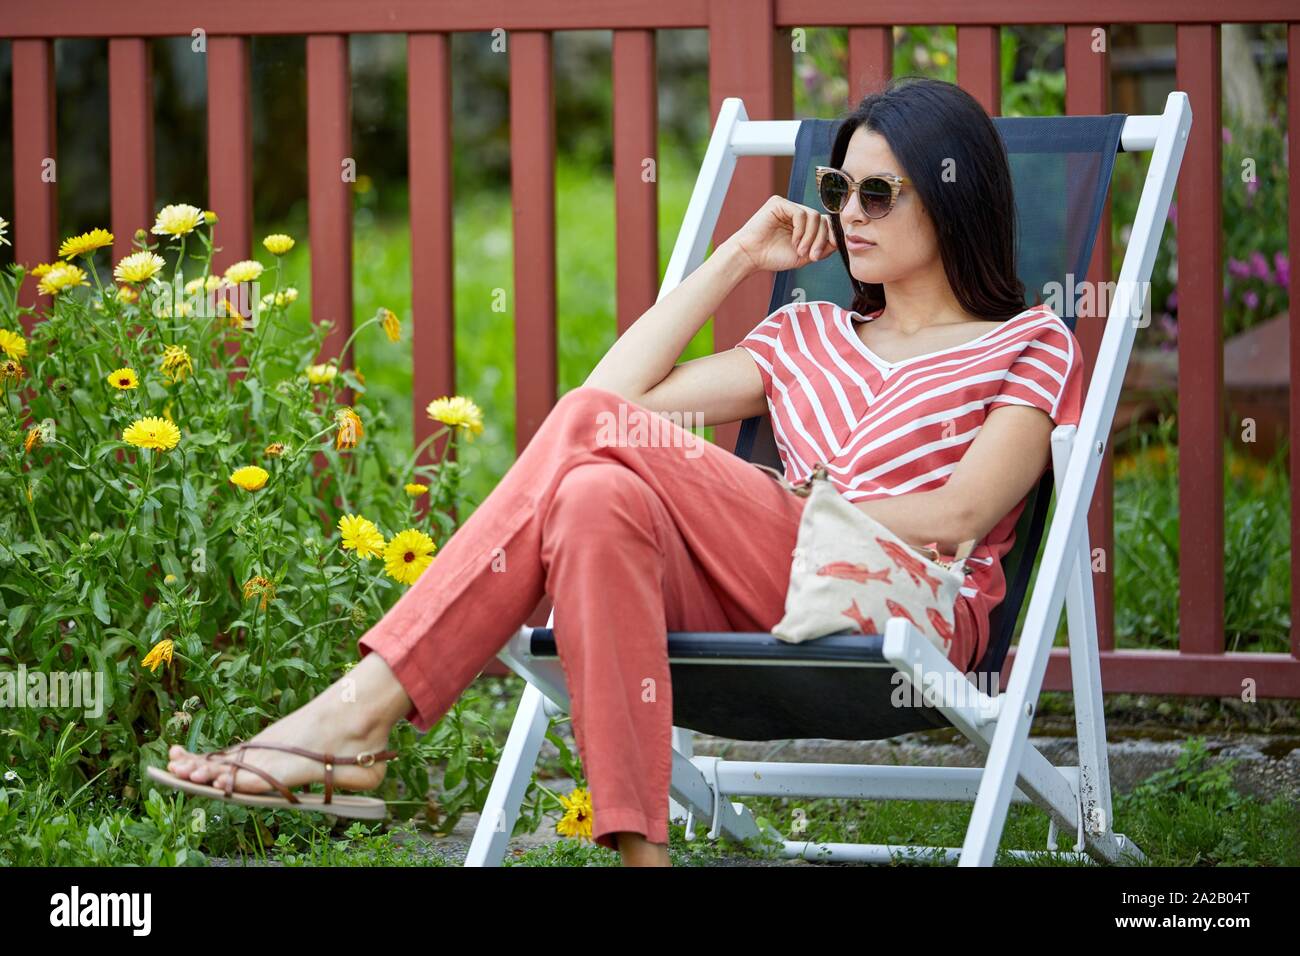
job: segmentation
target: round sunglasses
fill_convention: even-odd
[[[884,173],[872,174],[856,182],[841,170],[826,166],[816,166],[815,171],[815,180],[820,200],[828,212],[839,213],[847,203],[850,195],[856,188],[861,206],[868,218],[875,219],[884,218],[893,208],[902,185],[911,185],[911,180],[905,177]]]

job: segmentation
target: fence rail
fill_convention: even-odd
[[[308,203],[314,317],[336,322],[324,349],[338,351],[352,329],[351,196],[338,170],[350,151],[348,34],[382,32],[407,34],[415,426],[417,443],[433,429],[419,412],[430,394],[454,393],[450,34],[502,29],[508,33],[514,248],[532,250],[514,261],[516,334],[530,343],[528,360],[516,364],[517,445],[525,446],[556,399],[557,374],[552,36],[560,30],[611,29],[612,48],[614,184],[617,203],[617,313],[620,332],[654,302],[659,284],[656,186],[641,181],[641,162],[656,157],[655,29],[708,29],[711,118],[725,96],[741,96],[753,120],[793,116],[792,27],[849,27],[849,88],[856,99],[890,79],[895,25],[950,24],[957,26],[957,80],[993,114],[1000,113],[999,30],[1003,24],[1052,24],[1065,26],[1066,113],[1109,113],[1110,54],[1094,50],[1094,37],[1110,24],[1176,24],[1176,88],[1189,93],[1195,118],[1178,185],[1179,300],[1200,303],[1181,323],[1178,362],[1179,393],[1180,627],[1178,651],[1135,651],[1114,648],[1112,559],[1095,579],[1104,686],[1111,691],[1238,695],[1249,681],[1260,697],[1300,698],[1300,631],[1292,630],[1289,654],[1225,653],[1224,611],[1222,245],[1220,222],[1220,30],[1226,10],[1211,0],[1037,0],[940,0],[922,5],[906,0],[538,0],[525,4],[496,0],[225,0],[220,4],[138,0],[127,6],[84,0],[6,0],[0,34],[13,44],[15,251],[20,262],[46,261],[58,245],[56,187],[39,176],[44,160],[55,157],[54,38],[109,38],[111,223],[122,255],[134,230],[150,224],[154,209],[149,37],[204,35],[207,50],[210,206],[222,212],[223,247],[219,268],[252,254],[251,36],[292,33],[307,36]],[[770,193],[785,191],[789,157],[742,157],[715,234],[719,241],[734,232]],[[1300,14],[1293,0],[1249,0],[1232,8],[1230,22],[1287,22],[1288,153],[1295,158],[1300,142]],[[720,349],[739,340],[766,310],[769,284],[757,275],[746,281],[715,314],[715,343]],[[1113,556],[1111,461],[1109,450],[1090,515],[1091,541]],[[1300,389],[1291,388],[1290,407],[1292,513],[1300,511]],[[1087,280],[1110,280],[1110,211],[1107,205]],[[1300,164],[1290,167],[1289,249],[1300,247]],[[1048,667],[1047,688],[1069,687],[1067,652],[1057,649]],[[1100,339],[1101,323],[1084,323],[1078,330],[1090,373]],[[1292,319],[1290,380],[1300,382],[1300,333]],[[1300,569],[1292,562],[1292,618],[1300,605]],[[716,428],[718,443],[732,447],[739,425]],[[1292,552],[1300,542],[1300,521],[1292,520]]]

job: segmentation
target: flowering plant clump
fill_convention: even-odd
[[[328,328],[314,324],[285,335],[297,293],[282,271],[295,239],[279,232],[261,242],[271,262],[248,259],[213,269],[215,214],[188,204],[164,206],[151,229],[136,232],[133,251],[112,262],[113,234],[100,228],[63,240],[55,262],[16,264],[0,272],[0,562],[0,709],[8,706],[4,671],[101,675],[102,703],[49,698],[42,705],[1,709],[0,762],[17,780],[52,774],[41,757],[74,746],[54,778],[68,796],[86,790],[117,801],[144,796],[143,766],[164,764],[170,744],[211,751],[252,735],[323,690],[357,659],[357,641],[436,561],[439,546],[454,529],[464,468],[452,452],[483,429],[480,410],[465,396],[432,397],[427,411],[440,428],[407,459],[393,462],[374,439],[389,427],[390,416],[367,401],[363,375],[343,361],[352,341],[375,325],[388,342],[400,342],[401,320],[386,307],[359,325],[338,354],[321,354]],[[415,759],[385,780],[423,795],[429,786],[423,760]],[[427,444],[445,435],[441,453],[418,465]],[[0,220],[0,241],[8,243],[7,222]],[[0,826],[0,863],[8,861]]]

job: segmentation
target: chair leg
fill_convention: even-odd
[[[525,688],[464,865],[469,866],[500,866],[551,719],[545,712],[546,697],[530,682]]]
[[[669,816],[670,822],[682,824],[685,828],[685,839],[689,841],[694,839],[695,822],[693,814],[685,807],[670,797],[669,810]],[[672,729],[672,745],[674,749],[688,759],[694,757],[693,742],[694,732],[687,728],[674,727]]]
[[[1097,630],[1088,536],[1085,528],[1082,533],[1074,570],[1070,576],[1066,598],[1071,670],[1078,748],[1080,801],[1085,832],[1089,834],[1105,833],[1113,828],[1106,736],[1097,639]]]

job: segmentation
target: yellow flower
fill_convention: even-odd
[[[41,443],[41,428],[38,426],[33,426],[28,432],[24,441],[24,454],[30,453],[35,446]]]
[[[279,293],[276,294],[276,305],[292,303],[297,300],[299,293],[296,287],[289,286]]]
[[[336,412],[336,421],[338,425],[338,431],[336,437],[336,448],[340,450],[346,448],[355,448],[360,437],[364,436],[364,429],[361,418],[350,407],[345,407]]]
[[[346,550],[355,550],[357,557],[364,560],[383,555],[385,544],[384,538],[372,522],[358,515],[346,514],[340,518],[338,525],[342,537],[341,546]]]
[[[0,351],[5,352],[10,358],[21,359],[27,356],[27,343],[22,335],[5,329],[0,329]]]
[[[117,296],[118,300],[122,302],[132,303],[137,301],[139,297],[138,291],[128,286],[118,286]]]
[[[53,266],[49,263],[42,263],[33,267],[29,272],[30,275],[35,278],[40,278],[47,274]]]
[[[114,240],[113,234],[102,228],[95,228],[81,235],[64,240],[59,249],[58,255],[63,258],[72,258],[93,253],[96,249],[111,245]]]
[[[176,236],[186,235],[195,229],[203,217],[202,211],[192,205],[184,204],[172,204],[164,207],[157,215],[156,220],[151,230],[152,233]]]
[[[589,791],[581,786],[573,790],[567,798],[560,794],[559,798],[566,811],[556,826],[556,832],[563,836],[592,840],[593,813]]]
[[[323,363],[325,364],[312,365],[307,368],[306,374],[310,383],[316,385],[328,383],[334,379],[337,373],[337,366],[331,363]]]
[[[11,358],[6,358],[0,362],[0,381],[8,381],[19,382],[26,375],[20,362]]]
[[[191,358],[185,345],[181,344],[170,344],[165,347],[161,362],[161,370],[171,383],[185,379],[186,375],[193,371]]]
[[[269,473],[258,466],[243,466],[230,475],[230,481],[245,490],[250,492],[262,489],[269,477]]]
[[[262,274],[264,266],[255,260],[242,260],[233,264],[224,271],[223,278],[232,285],[255,280]]]
[[[425,493],[428,491],[428,486],[423,484],[415,483],[407,483],[404,487],[407,494],[413,498]]]
[[[43,294],[54,295],[65,289],[80,285],[89,285],[85,271],[78,267],[69,263],[60,262],[52,265],[41,279],[38,285],[38,291]]]
[[[174,643],[171,639],[165,639],[156,643],[141,662],[142,666],[149,667],[154,674],[162,663],[171,664],[173,659]]]
[[[7,231],[9,223],[0,216],[0,244],[7,245],[11,245],[11,243],[7,237]]]
[[[171,573],[169,573],[164,576],[163,581],[164,585],[169,585],[174,584],[177,580],[177,576]]]
[[[139,381],[136,372],[127,366],[116,370],[106,378],[110,385],[119,390],[133,389],[138,387]]]
[[[462,396],[436,398],[427,407],[426,411],[430,418],[456,428],[465,430],[468,438],[472,440],[472,435],[483,432],[482,415],[481,410],[469,398]]]
[[[178,444],[180,436],[179,430],[175,423],[159,417],[147,417],[136,420],[123,432],[123,440],[136,447],[161,451],[170,450]]]
[[[220,286],[221,282],[221,277],[216,275],[208,275],[206,278],[202,276],[196,277],[185,284],[184,291],[187,296],[192,296],[201,291],[212,292]]]
[[[245,600],[257,595],[261,596],[260,609],[265,611],[269,600],[274,598],[276,591],[274,583],[261,575],[255,575],[246,582],[243,588],[243,595]]]
[[[285,445],[280,442],[273,442],[264,448],[264,454],[270,457],[278,457],[282,456],[285,450]]]
[[[291,250],[295,244],[295,240],[291,237],[285,234],[272,234],[264,238],[263,244],[267,251],[277,256],[282,256]]]
[[[381,318],[381,324],[390,341],[397,342],[400,340],[400,332],[401,328],[400,321],[396,315],[391,310],[381,307],[379,311]]]
[[[142,250],[123,257],[114,268],[114,276],[118,281],[128,283],[141,283],[150,279],[165,267],[165,260],[157,254],[148,250]]]
[[[407,529],[394,536],[385,548],[385,571],[392,578],[402,583],[413,584],[430,564],[436,545],[428,535],[417,529]]]

